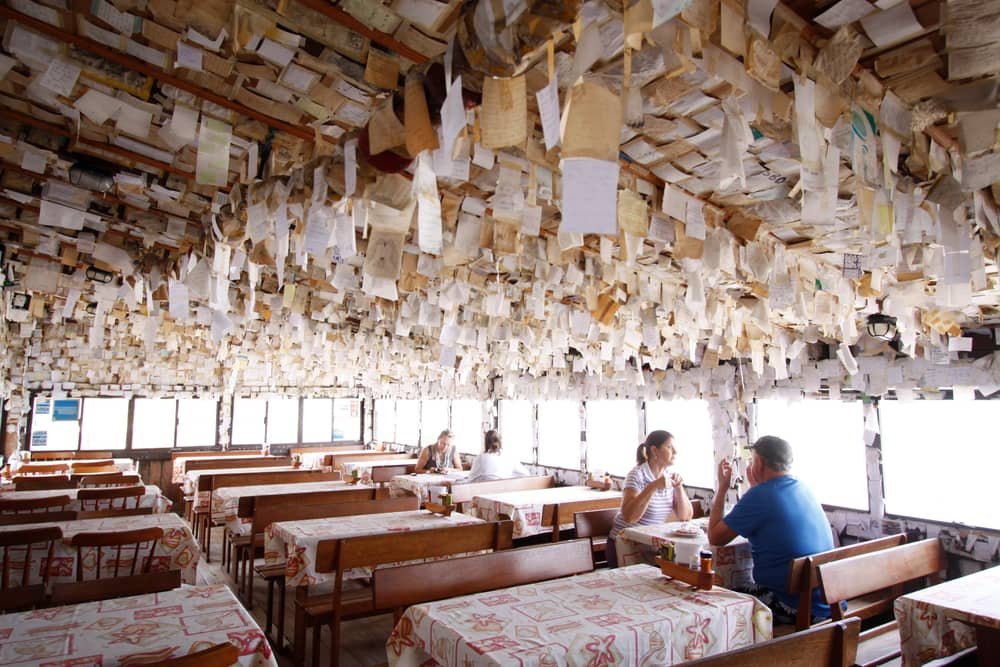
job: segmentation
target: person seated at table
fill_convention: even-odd
[[[731,484],[733,472],[731,463],[725,459],[718,465],[718,487],[710,513],[708,537],[711,545],[726,545],[740,534],[749,540],[752,552],[754,584],[737,590],[752,594],[773,610],[775,624],[794,623],[799,599],[786,591],[790,560],[834,548],[830,525],[822,507],[808,488],[790,473],[794,455],[788,442],[776,436],[763,436],[752,445],[753,457],[747,471],[750,489],[729,513],[723,516],[726,493]],[[814,592],[811,615],[815,618],[828,618],[830,613],[817,588]]]
[[[416,472],[431,472],[448,468],[462,469],[462,463],[457,449],[452,443],[453,433],[446,428],[439,435],[436,442],[425,447],[420,454],[416,467]]]
[[[499,433],[495,430],[490,430],[485,434],[484,443],[484,453],[478,456],[474,462],[468,478],[466,482],[474,482],[498,480],[530,475],[529,471],[520,463],[502,454],[502,445]]]
[[[621,505],[608,538],[606,552],[609,567],[618,567],[618,561],[615,540],[619,532],[630,526],[664,523],[672,513],[681,521],[691,520],[694,509],[683,487],[683,479],[679,474],[670,469],[676,454],[672,434],[663,430],[656,430],[649,433],[645,441],[639,445],[636,455],[637,465],[626,475]],[[653,564],[656,551],[650,547],[643,550],[643,558]]]

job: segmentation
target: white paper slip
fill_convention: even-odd
[[[868,0],[842,0],[815,18],[817,23],[831,30],[835,30],[842,25],[854,22],[876,10]]]
[[[51,201],[40,199],[41,203],[39,215],[39,223],[43,225],[71,230],[80,230],[83,228],[86,212]]]
[[[890,8],[861,18],[861,23],[869,38],[879,47],[884,47],[907,39],[922,32],[924,28],[916,18],[911,7],[908,2],[902,2]]]
[[[225,186],[228,181],[228,175],[232,129],[230,125],[216,119],[206,117],[202,119],[199,135],[196,168],[196,182],[204,185]]]
[[[571,232],[582,233],[613,234],[617,233],[617,190],[619,167],[617,162],[606,161],[589,158],[566,158],[562,162],[563,187],[561,233]]]
[[[553,77],[548,84],[536,93],[536,98],[542,125],[545,144],[547,152],[560,143],[560,113],[557,83],[557,78]]]
[[[73,62],[61,59],[56,59],[51,61],[46,71],[39,81],[40,85],[64,97],[70,96],[81,72],[81,68]]]

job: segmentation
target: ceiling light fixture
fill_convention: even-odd
[[[897,331],[896,322],[896,318],[880,313],[875,313],[868,316],[867,321],[867,332],[871,337],[891,342],[895,338]]]
[[[105,284],[110,283],[113,279],[113,274],[110,272],[92,266],[87,268],[85,275],[89,279],[93,281]]]

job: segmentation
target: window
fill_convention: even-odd
[[[295,398],[270,398],[267,402],[267,442],[271,444],[280,443],[298,443],[298,418],[299,400]]]
[[[879,405],[886,512],[894,514],[947,522],[960,522],[986,528],[1000,528],[1000,515],[996,513],[995,475],[1000,466],[1000,450],[995,445],[997,402],[985,400],[965,401],[946,400],[894,401],[882,400]]]
[[[132,430],[132,449],[143,449],[172,448],[174,444],[175,430],[177,415],[177,402],[172,399],[160,399],[138,398],[134,400],[134,406]]]
[[[707,400],[660,400],[646,402],[646,434],[640,435],[640,441],[653,430],[665,430],[674,435],[677,452],[674,465],[684,480],[685,485],[709,489],[715,489],[716,468],[711,420]]]
[[[361,399],[354,398],[346,399],[334,399],[334,440],[361,441]]]
[[[232,426],[232,445],[262,445],[266,436],[264,428],[267,405],[266,399],[235,398],[233,403]]]
[[[534,442],[533,409],[532,403],[527,400],[500,400],[499,405],[499,428],[504,451],[522,463],[534,463]]]
[[[128,425],[128,413],[129,399],[123,398],[85,398],[83,404],[83,408],[81,432],[81,450],[118,450],[126,448]]]
[[[863,404],[859,401],[804,400],[795,402],[768,399],[757,401],[756,436],[776,435],[790,442],[794,455],[792,473],[806,484],[822,504],[867,511],[869,507],[864,432]]]
[[[611,474],[624,476],[634,466],[636,446],[641,439],[638,427],[638,415],[635,400],[597,400],[586,402],[587,464],[587,470],[596,474],[606,472]]]
[[[393,399],[377,399],[374,403],[374,430],[373,437],[377,442],[386,443],[390,443],[397,442],[396,437],[396,401]]]
[[[79,444],[81,399],[54,399],[46,397],[36,397],[34,401],[31,431],[30,449],[42,451],[55,451],[76,450]]]
[[[453,400],[451,406],[452,428],[454,435],[453,442],[461,453],[478,454],[482,452],[484,431],[483,426],[483,405],[481,401],[472,399],[465,399],[461,400]]]
[[[580,450],[580,405],[579,401],[559,400],[538,402],[538,464],[571,469],[579,469],[581,461]]]
[[[396,414],[395,435],[397,443],[415,447],[420,445],[420,401],[412,399],[396,400]]]
[[[304,443],[326,443],[333,441],[333,400],[328,398],[305,398],[302,404],[302,439]]]
[[[422,446],[434,442],[442,431],[449,428],[448,401],[441,399],[423,399],[421,403],[420,437]]]
[[[218,405],[216,400],[211,398],[200,399],[178,399],[176,447],[214,447],[217,443],[218,417]]]

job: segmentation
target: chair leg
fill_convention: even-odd
[[[313,627],[313,646],[312,663],[313,667],[320,667],[321,636],[322,624],[317,622]],[[330,667],[334,667],[333,662]]]
[[[210,563],[210,561],[212,530],[212,519],[211,512],[208,512],[205,526],[206,532],[206,538],[205,561]]]
[[[278,645],[279,651],[283,648],[284,642],[285,618],[286,610],[285,606],[286,602],[286,587],[284,577],[280,577],[277,581],[278,589],[278,602],[279,606],[277,612],[277,621]]]
[[[266,619],[264,629],[265,637],[270,636],[273,620],[274,586],[275,580],[269,578],[265,580],[267,584],[266,615]],[[277,646],[280,650],[280,635],[277,642],[272,640],[272,644]]]
[[[294,626],[293,631],[294,636],[293,651],[293,661],[295,665],[303,665],[305,657],[306,625],[306,616],[303,607],[299,604],[295,604]]]
[[[254,571],[253,567],[254,561],[254,549],[252,543],[248,552],[247,565],[245,577],[245,584],[247,592],[246,598],[247,600],[247,607],[252,609],[254,586]]]
[[[227,568],[228,559],[229,551],[229,532],[227,527],[223,526],[223,534],[222,551],[221,558],[223,570]]]

